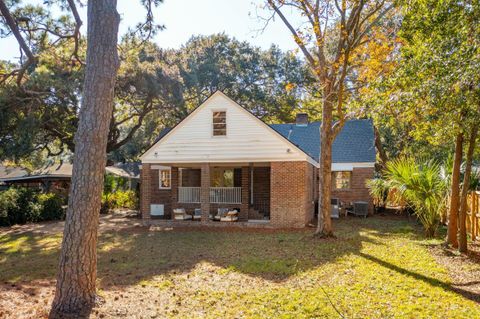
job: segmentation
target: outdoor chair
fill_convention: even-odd
[[[368,215],[368,203],[366,202],[357,201],[353,203],[353,209],[349,209],[347,210],[347,214],[352,214],[356,216],[362,216],[366,218]]]
[[[201,220],[202,214],[201,209],[197,208],[195,208],[193,216],[193,220]]]
[[[236,210],[228,210],[222,217],[221,215],[220,221],[225,222],[233,222],[238,221],[238,211]]]
[[[174,216],[174,220],[190,220],[192,219],[192,215],[187,214],[184,208],[177,208],[173,210]]]
[[[228,208],[218,208],[217,213],[214,217],[214,220],[219,221],[220,221],[222,217],[225,217],[229,210]]]
[[[339,212],[340,200],[337,198],[332,198],[331,201],[331,217],[334,218],[339,218]]]

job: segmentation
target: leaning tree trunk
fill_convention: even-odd
[[[317,228],[315,234],[322,237],[333,237],[333,230],[331,218],[331,202],[332,180],[331,168],[332,158],[332,148],[333,140],[332,121],[333,123],[332,115],[333,103],[329,97],[332,95],[324,91],[322,121],[320,132],[321,145],[320,154],[319,193],[319,208]]]
[[[113,107],[114,87],[119,61],[117,51],[117,37],[120,18],[116,10],[116,0],[89,0],[88,5],[87,50],[86,69],[82,105],[79,116],[79,123],[75,138],[75,149],[72,179],[69,196],[69,200],[57,277],[56,291],[49,318],[78,318],[87,317],[96,300],[96,278],[97,258],[96,251],[98,222],[106,159],[106,149],[109,126]]]
[[[459,188],[460,180],[460,169],[462,160],[463,150],[463,134],[459,133],[456,138],[455,149],[455,154],[453,166],[451,185],[449,215],[448,222],[447,243],[454,247],[458,247],[458,240],[457,236],[458,230],[458,216],[459,208],[460,186]]]
[[[469,141],[469,147],[467,152],[466,163],[463,182],[460,202],[459,219],[459,242],[458,240],[459,248],[458,246],[459,252],[465,253],[468,249],[467,239],[466,222],[467,199],[468,191],[469,191],[470,177],[472,169],[472,162],[478,131],[478,125],[479,124],[475,123],[472,128],[472,129]]]

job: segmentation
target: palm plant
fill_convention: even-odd
[[[387,163],[387,177],[392,186],[398,190],[397,194],[403,198],[413,210],[425,229],[425,233],[427,237],[433,237],[439,225],[442,212],[446,207],[446,203],[447,189],[445,181],[441,176],[441,167],[436,161],[417,161],[412,158],[401,158]]]
[[[387,199],[389,193],[390,187],[389,181],[383,178],[373,178],[375,179],[367,180],[366,185],[369,189],[369,192],[373,199],[375,206],[378,208],[382,207],[383,209],[386,205]]]

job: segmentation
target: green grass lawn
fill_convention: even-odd
[[[425,240],[419,227],[414,223],[398,218],[375,217],[366,219],[343,219],[335,223],[338,238],[333,240],[319,240],[311,237],[311,231],[273,233],[269,232],[181,231],[151,231],[136,229],[101,234],[99,246],[99,292],[107,302],[96,310],[94,316],[114,317],[118,316],[137,317],[279,318],[405,318],[480,318],[480,306],[461,289],[451,287],[447,270],[436,262],[427,246],[439,244],[439,240]],[[53,281],[61,235],[24,234],[0,235],[0,281],[6,285],[17,282],[33,285],[37,282]],[[47,294],[42,297],[36,294],[36,298],[52,298]]]

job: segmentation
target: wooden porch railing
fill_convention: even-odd
[[[233,204],[241,204],[242,198],[242,187],[210,187],[210,203]]]
[[[467,231],[470,235],[472,240],[479,239],[480,235],[479,227],[480,213],[480,191],[470,192],[467,196],[467,207],[468,205],[467,212],[466,221]]]
[[[181,203],[200,203],[200,187],[178,187],[178,202]]]

